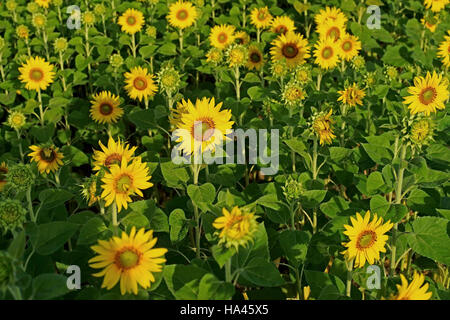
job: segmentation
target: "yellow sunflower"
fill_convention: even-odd
[[[107,147],[103,145],[101,141],[99,141],[99,144],[102,150],[103,151],[94,150],[93,161],[94,159],[93,166],[94,164],[93,170],[98,171],[104,168],[109,168],[115,164],[120,166],[123,163],[127,163],[134,159],[134,153],[137,147],[132,147],[130,148],[128,144],[123,144],[119,138],[116,143],[112,137],[109,137]]]
[[[267,6],[262,8],[254,8],[251,12],[250,17],[251,23],[259,29],[264,29],[270,26],[270,25],[272,21],[272,16],[269,11],[269,10]]]
[[[445,36],[445,39],[439,46],[437,55],[442,59],[442,63],[447,67],[450,67],[450,31],[448,31],[448,36]]]
[[[179,137],[176,142],[181,142],[180,148],[186,154],[198,154],[207,151],[215,151],[216,145],[225,141],[226,137],[234,122],[230,121],[231,117],[231,110],[221,110],[222,103],[215,104],[215,99],[202,98],[201,100],[197,99],[195,106],[189,99],[187,102],[183,100],[181,108],[186,108],[185,112],[181,114],[181,117],[178,123],[177,129],[173,134]]]
[[[428,71],[425,78],[421,76],[415,77],[414,82],[414,86],[408,88],[408,91],[411,95],[404,98],[404,104],[407,104],[412,114],[423,113],[428,116],[433,112],[434,113],[439,109],[445,109],[445,101],[449,98],[448,83],[443,79],[442,75],[438,75],[434,70],[432,76]]]
[[[297,29],[296,28],[294,24],[294,21],[287,16],[279,16],[281,17],[276,17],[272,20],[271,25],[271,31],[278,34],[285,34],[289,32],[293,32]]]
[[[234,34],[236,43],[238,44],[245,45],[249,43],[250,42],[250,38],[248,34],[244,31],[239,31]]]
[[[349,61],[353,59],[353,57],[357,56],[359,52],[361,49],[361,43],[357,37],[352,35],[346,34],[342,36],[339,42],[339,48],[340,46],[339,54],[341,58],[347,61]]]
[[[189,27],[194,24],[197,18],[197,11],[195,7],[191,2],[184,2],[179,0],[179,1],[170,5],[169,9],[169,13],[167,16],[169,23],[173,26],[182,29]]]
[[[125,89],[127,90],[128,94],[132,99],[142,101],[143,98],[147,99],[154,96],[158,89],[156,84],[154,80],[154,75],[150,74],[146,68],[139,67],[135,67],[130,70],[131,71],[124,74],[125,78]]]
[[[30,156],[32,161],[36,162],[38,165],[38,170],[42,173],[46,172],[47,174],[51,171],[53,172],[58,170],[59,166],[63,165],[63,161],[64,155],[60,153],[58,148],[52,145],[50,146],[39,146],[33,145],[29,147],[32,151],[28,156]]]
[[[35,3],[39,5],[39,6],[44,8],[48,8],[50,3],[51,3],[51,0],[35,0]]]
[[[431,7],[431,11],[436,12],[438,12],[445,8],[446,5],[449,4],[450,1],[448,0],[424,0],[424,4],[427,9],[430,9]]]
[[[324,39],[319,40],[319,42],[315,44],[315,48],[314,55],[316,57],[315,62],[317,64],[323,69],[328,69],[336,67],[339,61],[339,43],[335,42],[333,38],[329,37]]]
[[[135,9],[128,9],[119,17],[118,22],[118,24],[121,25],[121,29],[122,31],[132,35],[140,31],[144,25],[145,21],[143,14],[139,11]]]
[[[345,25],[347,21],[347,17],[345,15],[339,8],[333,7],[328,7],[328,5],[325,9],[321,9],[318,15],[317,13],[314,18],[317,26],[323,25],[325,23],[332,21],[332,22],[336,22],[340,25]]]
[[[5,162],[2,162],[0,165],[0,192],[3,190],[7,182],[6,180],[6,176],[8,172],[8,167]]]
[[[97,122],[102,123],[115,123],[124,113],[123,109],[119,107],[120,103],[119,101],[119,97],[115,95],[108,91],[103,91],[98,94],[94,95],[91,104],[90,114],[92,119]]]
[[[363,104],[362,100],[365,96],[366,95],[364,91],[360,89],[356,83],[352,84],[354,85],[348,87],[343,90],[338,92],[341,96],[337,99],[343,103],[351,107],[356,107],[354,106],[358,105],[362,106]]]
[[[321,39],[325,39],[330,37],[334,39],[334,41],[336,41],[340,40],[345,33],[345,25],[339,23],[335,21],[329,21],[324,23],[318,26],[318,30],[317,30]]]
[[[272,47],[270,51],[272,57],[272,61],[278,61],[285,60],[286,64],[289,68],[292,68],[305,63],[305,59],[310,58],[308,43],[307,39],[304,39],[302,35],[292,32],[287,32],[289,33],[279,35],[272,43]]]
[[[430,19],[427,19],[429,20],[423,18],[421,19],[421,23],[429,30],[434,33],[439,22],[439,20],[438,16],[435,16]]]
[[[148,189],[154,185],[148,181],[151,177],[149,174],[149,169],[146,163],[142,163],[140,158],[134,158],[132,162],[129,164],[125,161],[121,162],[120,166],[116,164],[109,167],[109,171],[102,179],[103,185],[101,186],[103,190],[101,197],[106,201],[104,206],[109,206],[115,202],[119,213],[123,208],[128,209],[128,202],[132,202],[131,196],[136,194],[143,198],[142,190]]]
[[[427,283],[424,284],[425,280],[425,276],[417,271],[414,271],[413,279],[409,285],[407,280],[402,273],[400,276],[401,280],[401,285],[397,285],[398,294],[391,299],[393,300],[429,300],[432,296],[432,292],[427,292],[429,288],[429,284]]]
[[[218,229],[219,240],[219,244],[224,243],[227,248],[234,247],[237,251],[240,246],[246,246],[249,241],[253,241],[253,237],[258,227],[258,222],[255,220],[259,217],[253,213],[244,211],[236,206],[229,212],[227,209],[223,208],[221,216],[215,219],[213,223],[214,228]]]
[[[249,70],[256,69],[256,70],[260,70],[264,63],[264,59],[263,55],[261,51],[257,46],[253,45],[250,45],[248,49],[248,60],[246,65]]]
[[[333,139],[336,137],[334,134],[332,126],[334,122],[331,118],[331,116],[333,111],[331,108],[330,111],[326,114],[322,113],[317,116],[313,121],[312,127],[315,132],[319,137],[320,141],[320,145],[329,144],[331,144]]]
[[[214,26],[211,30],[209,37],[210,42],[212,46],[217,48],[220,49],[224,49],[232,43],[233,43],[235,39],[234,30],[235,32],[235,27],[231,25],[222,25],[218,26]]]
[[[53,70],[53,65],[45,61],[45,59],[40,57],[30,57],[19,69],[20,74],[19,78],[25,85],[26,89],[38,91],[39,90],[45,90],[53,81],[55,74]]]
[[[385,246],[388,236],[384,234],[393,227],[393,223],[389,221],[383,224],[383,219],[375,214],[370,222],[371,211],[367,211],[364,218],[358,213],[356,214],[356,218],[350,217],[352,225],[344,225],[345,230],[344,235],[348,236],[350,241],[342,244],[347,248],[342,254],[344,254],[348,260],[355,259],[355,268],[363,268],[367,260],[370,266],[380,259],[380,252],[386,252]]]
[[[111,290],[120,280],[120,291],[122,295],[129,293],[138,294],[138,285],[145,289],[149,289],[155,280],[154,273],[158,273],[162,271],[163,265],[166,261],[164,257],[168,250],[164,248],[154,248],[157,242],[157,238],[153,236],[153,230],[146,231],[143,227],[138,232],[133,225],[129,235],[123,231],[121,237],[114,236],[107,241],[103,240],[98,240],[98,244],[90,248],[98,254],[89,260],[90,267],[103,270],[92,275],[96,277],[104,277],[102,287]]]

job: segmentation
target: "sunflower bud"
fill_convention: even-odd
[[[148,26],[146,29],[146,33],[149,37],[154,38],[156,38],[157,34],[157,30],[156,27],[152,26]]]
[[[365,67],[365,59],[361,56],[357,55],[359,56],[355,56],[352,60],[351,65],[353,69],[357,70],[361,69]]]
[[[85,179],[84,183],[81,185],[81,194],[88,204],[88,206],[91,206],[100,199],[100,194],[98,193],[97,182],[100,178],[97,176],[92,176],[90,177]]]
[[[60,37],[61,38],[57,38],[54,42],[54,47],[56,52],[64,52],[68,47],[68,42],[66,38]]]
[[[10,11],[15,11],[17,7],[17,3],[13,0],[8,0],[6,3],[6,8]]]
[[[181,82],[181,78],[179,72],[171,66],[167,66],[163,68],[162,68],[160,72],[158,74],[158,82],[159,84],[161,89],[166,92],[167,95],[171,96],[171,95],[179,90]]]
[[[295,80],[298,83],[303,85],[311,81],[311,70],[308,66],[302,65],[296,69],[294,74]]]
[[[36,4],[38,3],[32,2],[28,2],[27,6],[27,10],[31,13],[33,14],[38,12],[39,8],[40,7]]]
[[[18,192],[27,190],[31,186],[34,184],[34,176],[31,169],[29,165],[21,164],[17,164],[17,165],[10,167],[6,175],[6,179],[9,186]]]
[[[227,61],[230,67],[240,67],[246,64],[246,63],[248,59],[248,50],[245,46],[241,45],[233,45],[226,51]]]
[[[113,68],[117,69],[122,65],[124,61],[120,54],[113,54],[110,58],[110,63]]]
[[[106,11],[106,9],[104,5],[102,4],[97,4],[94,8],[94,13],[97,15],[101,15],[99,16],[105,15]]]
[[[6,251],[0,251],[0,290],[4,291],[8,285],[12,283],[14,279],[14,270],[12,260],[11,258]]]
[[[26,220],[26,215],[27,211],[23,207],[19,201],[15,200],[8,199],[0,202],[0,225],[3,229],[8,230],[14,230],[17,228],[22,228],[23,224]]]
[[[283,187],[282,186],[283,194],[288,202],[299,199],[304,192],[305,190],[301,182],[297,181],[297,180],[290,176],[286,181],[284,186]]]
[[[283,61],[275,61],[271,66],[271,72],[275,78],[283,78],[287,75],[288,69],[286,63]]]
[[[218,65],[221,61],[222,63],[223,56],[222,51],[219,49],[215,48],[211,48],[206,55],[207,59],[207,62],[210,62],[216,65]]]
[[[12,128],[16,130],[18,130],[22,128],[25,124],[26,122],[26,118],[24,114],[22,112],[18,111],[12,111],[8,117],[7,122],[8,125]]]
[[[301,101],[305,99],[306,95],[305,91],[304,91],[298,83],[292,81],[285,85],[282,94],[282,98],[285,103],[288,107],[292,107],[297,106],[301,103]]]
[[[17,36],[22,39],[28,39],[29,35],[29,30],[27,26],[23,25],[19,25],[18,27],[17,25],[16,32]]]
[[[82,16],[82,20],[84,24],[85,24],[89,27],[93,26],[95,22],[95,15],[90,11],[86,11]]]
[[[63,0],[52,0],[52,2],[55,6],[60,7],[62,6],[63,2]]]
[[[32,18],[32,22],[33,26],[39,29],[39,28],[43,28],[46,26],[47,22],[46,16],[40,13],[35,13]]]
[[[432,119],[426,118],[422,118],[424,119],[419,119],[413,122],[411,126],[410,137],[411,142],[420,148],[421,146],[426,145],[433,140],[433,136],[434,124]]]

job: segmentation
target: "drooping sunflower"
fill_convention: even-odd
[[[352,60],[355,56],[357,56],[359,52],[361,49],[361,41],[355,36],[347,34],[343,35],[345,36],[342,36],[339,42],[339,49],[340,47],[339,53],[340,57],[345,60],[348,61]]]
[[[182,113],[178,125],[177,129],[173,134],[179,137],[177,142],[181,142],[179,148],[186,154],[200,154],[209,151],[215,151],[216,145],[220,145],[225,139],[234,122],[230,121],[231,117],[231,110],[221,110],[222,103],[215,104],[215,99],[204,98],[200,100],[198,98],[194,105],[190,100],[182,102],[182,108],[186,108],[186,112]]]
[[[128,9],[120,16],[118,20],[118,24],[121,26],[121,30],[131,35],[136,33],[140,31],[144,25],[145,21],[143,14],[138,10],[130,8],[131,9]]]
[[[367,211],[364,218],[358,213],[356,214],[356,218],[350,217],[352,225],[344,225],[345,230],[344,235],[348,236],[350,241],[346,243],[341,243],[347,248],[343,253],[349,261],[355,259],[355,268],[361,268],[365,266],[366,261],[371,265],[380,259],[380,252],[386,252],[385,246],[388,236],[384,234],[389,231],[394,225],[389,220],[384,224],[382,217],[377,217],[377,214],[373,214],[373,219],[371,220],[371,212]]]
[[[248,60],[246,65],[249,70],[255,69],[259,71],[264,64],[264,59],[263,55],[261,51],[257,46],[253,45],[250,45],[248,49]]]
[[[235,38],[235,33],[234,35],[235,27],[231,25],[222,24],[224,25],[222,25],[214,26],[211,30],[209,37],[210,42],[212,46],[217,48],[220,49],[224,49],[232,43],[234,42]]]
[[[435,12],[439,12],[443,9],[444,9],[447,4],[449,4],[450,1],[448,0],[424,0],[424,4],[427,9],[431,9],[431,11]]]
[[[445,39],[439,46],[437,55],[442,59],[442,63],[447,67],[450,67],[450,31],[448,31],[448,36],[445,36]]]
[[[439,20],[438,16],[436,16],[426,19],[422,18],[421,21],[422,24],[429,30],[433,33],[434,33],[439,22]]]
[[[97,122],[102,124],[105,123],[113,123],[117,122],[119,118],[121,118],[124,112],[122,108],[119,107],[120,104],[119,97],[115,95],[108,91],[103,91],[93,96],[93,100],[91,100],[91,105],[90,114],[92,119]]]
[[[234,247],[237,251],[240,246],[246,246],[248,242],[253,240],[253,237],[258,227],[257,216],[253,213],[241,210],[239,207],[235,206],[230,212],[224,207],[222,211],[222,216],[216,218],[212,225],[219,230],[218,233],[220,239],[219,244],[224,244],[226,248]]]
[[[318,41],[315,45],[314,57],[316,57],[315,62],[317,64],[323,69],[328,69],[336,67],[339,61],[339,46],[338,42],[335,42],[333,38],[329,37]]]
[[[134,153],[137,147],[132,147],[130,148],[128,144],[123,144],[119,138],[116,143],[113,138],[109,136],[107,147],[103,145],[101,141],[98,142],[102,150],[94,150],[93,161],[94,159],[93,166],[94,164],[93,170],[98,171],[104,168],[109,168],[115,164],[120,166],[123,163],[127,163],[134,159]]]
[[[58,170],[59,166],[63,165],[63,161],[64,155],[60,152],[58,148],[53,145],[45,146],[39,146],[33,145],[29,147],[32,151],[28,156],[30,156],[32,161],[36,162],[38,166],[38,170],[42,173],[46,172],[47,174],[51,171],[53,172]]]
[[[272,57],[272,61],[278,61],[285,60],[288,67],[292,68],[305,63],[305,60],[310,57],[309,51],[308,42],[302,35],[292,32],[287,33],[279,35],[272,43],[272,47],[270,51]]]
[[[339,23],[335,21],[330,20],[318,26],[318,30],[317,30],[321,39],[325,39],[330,37],[333,38],[335,42],[340,40],[345,33],[345,25]]]
[[[7,183],[6,176],[8,172],[8,167],[5,162],[2,162],[0,165],[0,192],[3,190],[6,184]]]
[[[318,15],[317,13],[314,18],[317,25],[318,26],[323,24],[329,21],[333,21],[339,23],[337,24],[343,25],[347,22],[347,18],[343,12],[339,8],[333,7],[328,7],[328,5],[325,9],[321,9]]]
[[[37,56],[28,58],[26,62],[19,68],[20,75],[19,80],[25,84],[26,89],[38,91],[39,90],[45,90],[53,81],[55,74],[53,70],[53,65],[45,61],[45,59]]]
[[[362,106],[363,104],[362,99],[366,96],[365,92],[361,89],[360,90],[358,86],[356,83],[352,83],[354,84],[350,86],[341,91],[337,91],[340,95],[341,96],[337,99],[343,103],[351,107],[356,107],[354,106],[358,105]]]
[[[294,24],[294,21],[287,16],[279,16],[281,17],[276,17],[272,20],[271,27],[271,31],[278,34],[285,34],[289,32],[293,32],[297,29],[296,28]]]
[[[448,83],[443,79],[442,75],[438,75],[434,70],[432,76],[428,71],[425,78],[421,76],[415,77],[414,82],[414,86],[408,88],[408,91],[411,95],[404,98],[404,104],[407,104],[411,114],[423,113],[428,116],[433,112],[434,113],[438,110],[445,109],[445,101],[449,98]]]
[[[50,3],[51,3],[51,0],[35,0],[35,3],[39,5],[39,6],[44,8],[48,8]]]
[[[237,31],[239,32],[235,32],[234,37],[235,35],[235,40],[237,44],[245,45],[249,43],[250,42],[250,38],[248,34],[244,31]]]
[[[427,283],[424,284],[425,280],[424,274],[414,271],[413,279],[409,285],[408,282],[404,275],[400,274],[401,281],[401,285],[397,285],[398,294],[390,298],[393,300],[429,300],[432,296],[432,292],[427,292],[429,288],[429,284]]]
[[[428,118],[424,118],[422,119],[418,119],[413,122],[411,126],[410,137],[411,142],[415,145],[420,146],[428,144],[429,142],[433,140],[433,136],[434,124],[432,119]]]
[[[140,158],[134,158],[130,164],[123,160],[119,166],[117,164],[110,166],[109,170],[101,180],[103,182],[102,186],[103,191],[101,196],[105,201],[105,206],[109,206],[115,202],[119,213],[123,208],[128,209],[128,202],[132,202],[131,196],[136,194],[143,197],[142,191],[153,186],[153,183],[148,181],[151,177],[149,174],[149,169],[146,163],[142,163]]]
[[[138,285],[145,289],[151,288],[151,283],[155,281],[154,273],[158,273],[162,271],[163,265],[166,261],[164,257],[168,250],[164,248],[153,248],[157,242],[157,238],[153,236],[153,230],[146,231],[142,228],[136,232],[136,228],[133,226],[129,234],[123,231],[121,237],[114,236],[107,241],[102,240],[98,240],[98,244],[91,247],[98,255],[89,260],[90,267],[103,270],[92,275],[96,277],[104,277],[102,285],[102,288],[112,289],[120,281],[120,291],[122,295],[129,293],[138,294]]]
[[[327,114],[323,113],[321,113],[314,118],[312,125],[312,127],[315,133],[316,133],[320,140],[320,145],[329,144],[331,144],[333,139],[336,137],[333,130],[333,126],[332,126],[334,122],[331,118],[331,116],[333,111],[331,108]]]
[[[270,26],[273,17],[272,16],[269,11],[268,6],[260,8],[255,8],[251,11],[250,18],[251,23],[259,29],[264,29]]]
[[[142,101],[143,98],[147,99],[154,96],[158,89],[156,84],[154,80],[154,75],[150,74],[146,68],[139,67],[135,67],[130,70],[131,71],[124,74],[125,78],[125,89],[127,90],[128,94],[132,99]]]
[[[171,4],[169,8],[169,14],[167,15],[167,19],[172,26],[182,29],[184,29],[193,25],[197,18],[197,11],[195,7],[191,2],[185,2],[180,0],[175,3]]]

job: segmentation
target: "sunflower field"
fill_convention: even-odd
[[[104,300],[119,299],[164,300],[450,300],[450,200],[449,166],[450,14],[450,0],[190,0],[27,0],[9,0],[0,2],[0,300]]]

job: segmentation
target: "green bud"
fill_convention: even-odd
[[[23,228],[23,224],[26,220],[26,211],[18,200],[6,199],[8,200],[0,201],[0,225],[3,229],[8,230],[14,230],[17,228]]]

